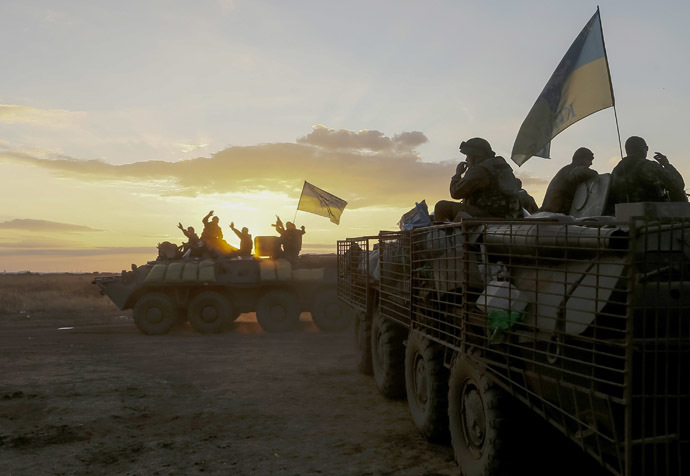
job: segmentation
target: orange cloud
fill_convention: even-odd
[[[430,163],[422,161],[415,148],[428,140],[422,132],[405,132],[389,137],[376,130],[359,131],[335,130],[316,125],[312,132],[293,143],[272,143],[241,147],[233,146],[206,157],[202,157],[175,162],[147,161],[121,165],[115,165],[97,160],[79,160],[67,157],[56,157],[49,159],[11,151],[0,152],[0,160],[12,161],[52,170],[61,176],[81,180],[116,180],[139,183],[144,190],[147,182],[160,182],[166,185],[160,193],[166,196],[196,196],[214,193],[254,193],[265,190],[299,196],[304,179],[347,201],[349,210],[372,206],[401,208],[425,198],[429,204],[448,197],[447,187],[457,164],[450,161]],[[539,179],[523,177],[524,185],[539,183]]]

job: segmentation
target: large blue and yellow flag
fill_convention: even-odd
[[[599,10],[597,11],[577,37],[549,80],[521,126],[514,144],[511,157],[514,162],[521,165],[534,155],[549,158],[550,142],[555,136],[574,123],[595,112],[614,105],[614,99],[608,63],[605,50]]]
[[[329,218],[332,223],[339,224],[340,217],[347,203],[347,202],[305,181],[298,205],[297,210],[305,211]]]

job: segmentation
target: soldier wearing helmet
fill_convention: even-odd
[[[462,203],[443,201],[437,203],[434,212],[434,221],[456,220],[464,213],[473,217],[510,218],[522,217],[522,212],[519,200],[517,182],[511,168],[503,158],[495,154],[487,140],[477,137],[462,142],[460,146],[460,152],[467,156],[467,160],[458,164],[455,175],[451,178],[450,191],[451,197],[455,199],[462,199]]]
[[[669,162],[668,157],[656,151],[653,158],[658,162],[647,160],[648,146],[643,138],[636,136],[631,136],[625,143],[626,156],[613,169],[611,177],[610,204],[633,202],[680,202],[689,200],[684,191],[684,181],[681,175]]]

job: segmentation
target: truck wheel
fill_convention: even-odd
[[[143,333],[150,335],[159,335],[167,333],[178,321],[178,313],[171,299],[166,295],[159,292],[142,295],[135,304],[133,310],[134,321],[138,329]]]
[[[413,421],[423,436],[430,441],[448,441],[448,371],[444,365],[444,353],[442,347],[425,338],[417,332],[411,332],[408,337],[405,355],[405,379],[408,404]]]
[[[508,394],[487,379],[486,375],[465,358],[457,358],[450,370],[448,402],[449,425],[454,456],[464,476],[486,476],[496,474],[501,474],[515,463],[514,458],[521,437],[517,427],[517,418],[511,410],[512,403]]]
[[[382,319],[377,309],[373,314],[371,329],[371,350],[373,374],[379,391],[388,398],[399,399],[405,397],[405,376],[404,361],[405,355],[404,340],[406,335],[403,327],[388,319]]]
[[[297,300],[294,295],[287,291],[283,290],[272,290],[267,292],[259,299],[256,310],[257,320],[264,331],[271,332],[282,332],[294,329],[297,325],[299,321],[300,313]]]
[[[345,330],[352,322],[354,313],[351,307],[338,299],[337,291],[327,291],[315,299],[311,313],[314,324],[322,331],[335,332],[340,332]]]
[[[354,324],[353,326],[354,330],[355,343],[357,355],[357,368],[359,372],[365,375],[373,375],[371,352],[371,319],[368,318],[365,312],[360,312],[355,313]]]
[[[187,313],[189,321],[193,329],[200,333],[206,334],[219,332],[231,313],[231,304],[229,300],[218,292],[210,291],[205,291],[196,295],[189,304]]]

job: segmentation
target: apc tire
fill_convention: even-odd
[[[203,291],[193,297],[188,307],[187,313],[190,324],[195,331],[204,334],[210,334],[219,332],[231,314],[231,303],[226,297],[215,291]]]
[[[338,298],[336,291],[330,290],[322,294],[315,299],[311,313],[313,322],[320,330],[328,332],[342,332],[352,323],[354,313],[353,309]]]
[[[411,332],[408,337],[405,355],[405,377],[407,400],[412,418],[419,431],[427,440],[435,442],[448,442],[449,434],[448,403],[448,383],[449,373],[444,364],[444,352],[441,346],[425,338],[417,332]]]
[[[373,374],[379,391],[386,397],[392,399],[400,399],[405,397],[405,373],[404,362],[405,354],[404,341],[406,334],[404,328],[388,319],[382,319],[377,309],[373,314],[371,329],[371,355]]]
[[[360,312],[355,313],[354,324],[354,337],[356,350],[357,370],[364,375],[373,375],[371,347],[371,325],[372,321],[365,312]]]
[[[520,440],[525,437],[520,435],[515,414],[510,396],[492,382],[470,362],[464,358],[457,358],[450,370],[448,402],[449,425],[454,456],[464,476],[489,476],[504,473],[515,467]]]
[[[257,320],[264,331],[271,332],[284,332],[295,329],[299,323],[300,313],[298,302],[295,296],[291,293],[285,290],[272,290],[267,292],[259,299],[256,310]]]
[[[135,304],[133,310],[133,315],[136,326],[142,333],[150,335],[159,335],[166,334],[178,321],[178,312],[173,302],[170,297],[163,293],[157,292],[143,295]]]

